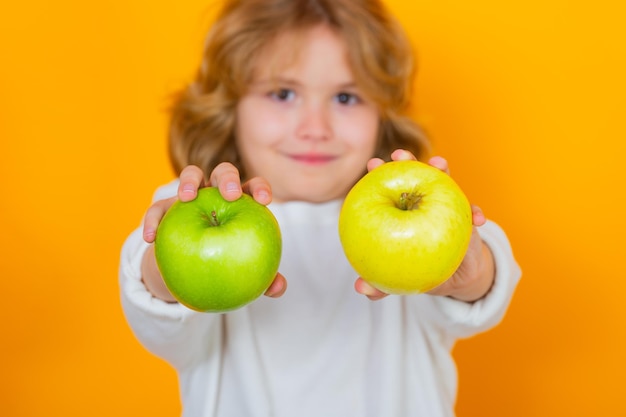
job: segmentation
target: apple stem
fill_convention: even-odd
[[[414,210],[418,208],[423,197],[423,194],[419,193],[409,192],[411,193],[403,192],[400,197],[399,206],[400,210]]]
[[[218,220],[215,210],[211,211],[211,217],[210,222],[212,226],[219,226],[220,224],[219,220]]]

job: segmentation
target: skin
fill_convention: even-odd
[[[274,201],[282,202],[296,200],[315,202],[322,202],[343,197],[362,174],[366,163],[375,150],[379,120],[377,107],[362,93],[356,84],[346,58],[346,50],[340,38],[323,25],[311,30],[306,36],[303,47],[299,49],[295,61],[288,56],[276,55],[276,50],[288,50],[280,46],[289,38],[281,37],[263,53],[248,92],[241,99],[237,108],[237,144],[243,164],[251,177],[262,176],[272,185]]]
[[[237,108],[237,144],[244,165],[251,179],[242,184],[237,168],[229,163],[219,164],[207,177],[197,166],[188,166],[180,173],[180,183],[176,197],[155,202],[147,211],[144,221],[143,237],[146,242],[153,243],[160,220],[175,200],[190,201],[196,197],[198,189],[207,186],[217,187],[225,199],[232,201],[247,193],[261,204],[299,200],[317,203],[345,197],[350,188],[363,173],[365,167],[369,171],[383,164],[382,160],[371,157],[375,149],[379,118],[376,106],[358,89],[345,56],[345,45],[338,36],[324,25],[311,29],[296,60],[278,70],[266,64],[280,62],[279,48],[280,38],[261,55],[255,76],[247,93],[241,98]],[[475,229],[487,221],[481,210],[473,205],[474,231],[464,260],[454,275],[430,294],[450,297],[469,302],[479,299],[488,292],[494,280],[495,270],[492,254]],[[149,247],[142,260],[142,277],[147,289],[156,297],[169,302],[176,302],[165,286],[155,261],[153,246]],[[355,290],[374,301],[388,296],[358,277],[355,283]],[[271,297],[282,297],[287,287],[286,278],[279,273],[264,295]],[[449,174],[447,160],[435,156],[428,163]],[[409,151],[397,150],[390,155],[392,160],[416,159]]]

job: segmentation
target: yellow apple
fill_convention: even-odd
[[[468,200],[460,188],[450,176],[436,168],[418,161],[393,161],[375,168],[358,181],[348,194],[342,206],[339,221],[340,240],[347,258],[357,273],[371,285],[380,290],[392,294],[415,294],[431,290],[451,277],[462,261],[467,250],[472,232],[472,211]]]

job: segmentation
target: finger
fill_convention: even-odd
[[[358,278],[355,283],[355,289],[357,292],[366,296],[371,300],[375,301],[383,298],[389,295],[373,287],[364,280],[362,278]]]
[[[255,177],[245,183],[242,188],[245,193],[252,195],[255,200],[261,204],[266,205],[270,203],[272,199],[271,188],[268,182],[264,179],[259,177]]]
[[[183,169],[179,177],[180,181],[178,189],[178,198],[182,201],[190,201],[196,198],[198,189],[204,186],[204,175],[201,169],[196,166],[190,165]]]
[[[168,199],[159,201],[152,205],[147,211],[144,218],[143,235],[143,239],[148,243],[153,243],[156,237],[157,228],[162,218],[172,204],[176,201],[176,196]]]
[[[395,161],[410,160],[416,160],[416,157],[410,152],[406,150],[402,149],[395,149],[391,154],[391,159]]]
[[[474,226],[481,226],[486,223],[486,218],[480,207],[476,206],[477,205],[473,205],[471,206],[472,212],[472,221]]]
[[[287,288],[287,282],[283,275],[278,272],[276,276],[270,287],[265,291],[264,295],[273,298],[277,298],[283,295]]]
[[[211,173],[210,180],[211,185],[217,187],[220,191],[221,195],[228,201],[233,201],[239,198],[243,193],[238,169],[230,163],[224,162],[218,165]]]
[[[381,165],[384,164],[384,160],[380,158],[373,158],[369,160],[367,164],[367,168],[368,172],[371,171]]]
[[[444,158],[440,156],[435,156],[431,158],[430,158],[428,162],[429,164],[430,165],[441,170],[449,175],[450,175],[450,172],[447,160]]]

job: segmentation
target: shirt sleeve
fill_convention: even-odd
[[[206,351],[207,341],[220,342],[219,324],[221,315],[196,312],[178,303],[169,303],[153,297],[143,284],[141,274],[141,263],[143,255],[150,245],[143,240],[141,226],[131,233],[122,247],[119,274],[122,307],[127,320],[136,337],[148,350],[180,369],[201,358]],[[177,183],[172,183],[156,191],[154,201],[176,194]]]
[[[479,234],[492,252],[495,264],[495,278],[493,286],[484,297],[472,304],[447,297],[429,296],[434,312],[434,317],[446,330],[452,336],[459,338],[465,338],[490,329],[500,323],[507,310],[516,287],[521,277],[521,270],[514,257],[510,243],[503,230],[494,222],[490,221],[478,228]]]

